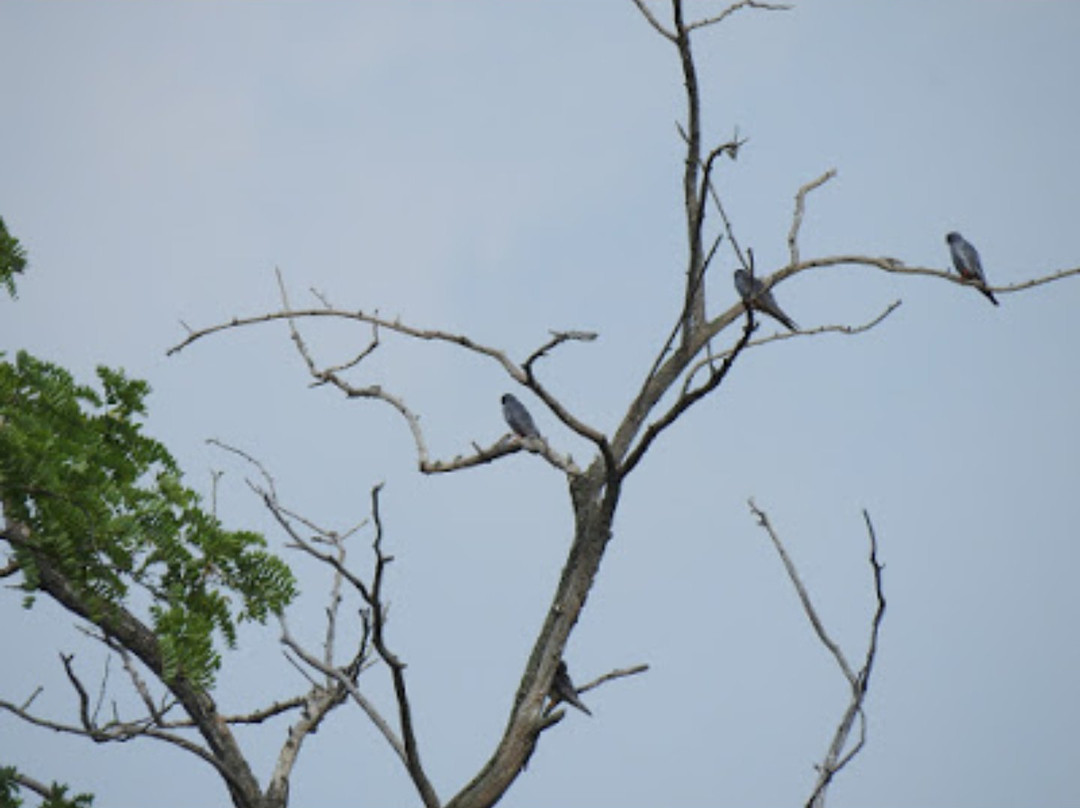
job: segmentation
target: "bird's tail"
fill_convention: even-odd
[[[979,287],[979,291],[983,293],[996,307],[1000,304],[996,299],[993,294],[988,288],[984,287]]]

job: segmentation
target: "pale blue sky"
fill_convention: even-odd
[[[571,541],[569,501],[560,475],[530,455],[442,479],[419,476],[407,428],[389,409],[311,389],[281,324],[225,335],[166,360],[183,329],[277,306],[273,267],[282,268],[297,303],[314,286],[343,308],[377,309],[416,325],[463,331],[522,360],[554,327],[598,330],[599,342],[562,348],[539,368],[570,409],[607,431],[615,426],[678,308],[684,257],[678,119],[683,105],[676,56],[627,3],[7,3],[0,4],[0,75],[6,76],[0,131],[0,212],[32,258],[18,303],[0,302],[0,350],[24,347],[88,377],[97,362],[122,367],[154,385],[148,431],[168,443],[199,488],[223,468],[222,515],[281,540],[242,484],[244,469],[202,443],[215,436],[260,456],[293,508],[338,528],[366,515],[368,488],[382,479],[393,566],[391,642],[408,662],[425,762],[443,799],[465,784],[492,750]],[[791,340],[746,354],[723,389],[668,433],[627,484],[609,553],[566,655],[577,680],[642,661],[651,672],[587,694],[594,718],[574,714],[548,734],[504,806],[799,805],[845,703],[844,680],[812,636],[777,558],[745,507],[750,495],[771,514],[837,638],[859,659],[872,606],[861,507],[877,524],[889,603],[868,709],[868,747],[832,789],[831,806],[1077,806],[1079,550],[1080,396],[1076,358],[1080,279],[1004,296],[996,309],[975,291],[927,279],[847,269],[800,274],[775,292],[800,325],[865,322],[898,297],[904,305],[869,335]],[[1080,4],[1042,0],[826,1],[783,14],[743,13],[697,39],[707,137],[726,140],[737,126],[751,141],[719,178],[740,238],[769,272],[784,263],[794,190],[833,166],[840,176],[810,197],[802,254],[891,254],[913,265],[946,266],[945,232],[957,228],[979,247],[990,281],[1004,285],[1077,264]],[[102,806],[228,805],[227,793],[206,765],[150,742],[105,748],[24,727],[1,715],[0,759],[96,793]],[[366,371],[421,411],[433,453],[449,457],[502,434],[498,397],[512,387],[498,368],[445,347],[388,341]],[[419,805],[398,763],[357,709],[344,706],[308,744],[293,780],[293,805]],[[75,650],[88,678],[103,662],[55,608],[23,613],[11,591],[0,636],[12,659],[0,672],[0,693],[17,701],[42,682],[48,714],[73,720],[76,712],[55,652]],[[248,632],[228,660],[218,700],[236,712],[303,688],[269,630]],[[325,575],[296,559],[306,592],[291,622],[315,646]],[[367,330],[322,327],[310,333],[330,361],[367,342]],[[264,779],[285,731],[279,725],[241,734]],[[521,395],[555,445],[585,461],[590,450],[526,395]],[[713,313],[734,303],[731,256],[724,252],[708,287]],[[391,701],[379,670],[362,680],[387,711]],[[366,537],[354,549],[363,570]]]

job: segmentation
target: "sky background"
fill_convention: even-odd
[[[414,325],[466,333],[521,361],[555,329],[597,330],[597,343],[564,346],[537,365],[547,385],[582,420],[611,432],[678,314],[685,257],[680,191],[682,90],[676,55],[629,3],[7,3],[0,4],[0,75],[6,76],[0,130],[0,213],[31,257],[18,302],[0,301],[0,350],[27,349],[88,379],[101,362],[151,382],[149,432],[170,447],[201,491],[219,470],[218,510],[230,526],[263,529],[276,549],[284,542],[243,482],[248,469],[203,441],[214,436],[261,458],[289,507],[338,530],[367,516],[369,488],[383,480],[392,646],[406,661],[424,762],[443,800],[458,792],[492,752],[572,539],[571,511],[562,475],[528,453],[453,476],[421,477],[408,428],[388,407],[313,389],[281,323],[227,333],[165,358],[184,330],[278,307],[274,268],[282,269],[295,305],[312,303],[311,287],[342,308],[376,310]],[[1080,806],[1078,589],[1080,279],[999,296],[997,309],[972,288],[851,267],[801,274],[774,290],[785,310],[804,327],[867,322],[896,298],[904,305],[870,334],[792,339],[746,353],[720,391],[669,429],[626,484],[612,542],[566,656],[578,682],[643,661],[651,671],[585,694],[594,717],[574,713],[547,734],[503,806],[789,805],[802,803],[847,699],[845,680],[812,634],[778,558],[746,508],[750,496],[771,515],[833,635],[857,664],[873,608],[862,508],[875,522],[889,603],[868,702],[868,746],[830,790],[831,806]],[[911,265],[946,267],[945,232],[956,228],[976,244],[991,282],[1005,285],[1077,265],[1080,4],[1039,0],[891,3],[827,0],[782,13],[743,12],[696,38],[707,143],[750,137],[717,179],[740,240],[768,272],[783,266],[794,191],[833,166],[839,177],[809,197],[801,253],[893,255]],[[102,747],[0,718],[0,761],[95,794],[101,806],[227,806],[225,787],[206,764],[152,741]],[[447,459],[504,433],[498,398],[515,386],[496,365],[459,350],[389,338],[356,379],[384,384],[421,413],[433,455]],[[346,704],[306,743],[291,785],[295,805],[419,805],[402,767],[357,708]],[[75,651],[78,670],[95,683],[105,658],[48,602],[24,613],[19,592],[5,591],[0,694],[18,702],[42,684],[41,712],[74,721],[77,708],[56,653]],[[225,712],[241,712],[305,689],[270,628],[245,630],[215,694]],[[289,615],[295,635],[317,649],[328,575],[286,550],[305,592]],[[324,362],[343,361],[368,342],[369,330],[348,324],[304,326]],[[517,391],[553,444],[585,464],[592,451],[530,396]],[[264,784],[286,728],[280,723],[239,734]],[[732,255],[723,249],[707,285],[711,314],[733,305]],[[373,668],[360,683],[388,713],[393,709],[383,670]],[[369,532],[352,542],[353,569],[370,570]],[[115,665],[108,691],[122,706],[132,704]],[[689,3],[694,16],[721,6]]]

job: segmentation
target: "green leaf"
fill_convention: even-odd
[[[17,298],[17,292],[14,275],[24,273],[26,266],[26,256],[25,251],[14,236],[9,233],[3,219],[0,217],[0,282],[12,298]]]
[[[285,562],[265,550],[265,539],[255,532],[226,530],[215,516],[202,509],[199,494],[184,486],[177,464],[163,445],[141,433],[148,386],[144,381],[128,379],[121,370],[98,368],[100,390],[77,384],[67,370],[19,351],[14,362],[0,361],[0,498],[6,519],[26,525],[32,538],[29,546],[12,545],[22,569],[22,586],[29,594],[39,589],[39,557],[61,572],[99,620],[117,607],[131,608],[133,588],[151,594],[149,616],[165,661],[165,678],[180,676],[209,687],[221,662],[214,638],[234,646],[238,623],[247,620],[262,622],[281,611],[296,595],[295,579]]]

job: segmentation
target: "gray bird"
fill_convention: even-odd
[[[995,305],[999,305],[993,294],[986,286],[986,280],[978,253],[973,245],[961,236],[957,231],[947,233],[946,240],[949,246],[954,267],[961,277],[968,280],[975,281],[979,284],[977,288]]]
[[[507,393],[503,395],[501,399],[504,418],[514,433],[522,438],[542,438],[531,416],[524,406],[511,394]]]
[[[549,690],[549,696],[552,700],[553,705],[563,702],[567,702],[591,717],[591,712],[583,703],[578,696],[578,692],[571,681],[565,661],[560,660]]]
[[[791,331],[797,331],[798,327],[788,315],[784,313],[776,302],[770,290],[766,289],[761,281],[742,269],[737,269],[734,274],[735,287],[744,304],[772,317],[781,323]]]

